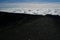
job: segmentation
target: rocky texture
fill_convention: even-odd
[[[37,15],[33,15],[25,14],[11,13],[4,12],[0,12],[0,40],[60,40],[60,16],[46,15],[47,16]]]

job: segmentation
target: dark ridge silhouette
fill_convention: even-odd
[[[17,13],[12,13],[4,12],[0,12],[0,40],[60,40],[60,16],[56,15],[58,16],[50,15],[43,16],[41,15],[35,15],[25,14],[19,13],[21,14]]]

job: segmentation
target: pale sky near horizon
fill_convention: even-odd
[[[13,8],[17,7],[16,8],[20,7],[21,8],[28,7],[32,7],[35,8],[33,7],[39,8],[40,7],[41,8],[46,7],[47,9],[47,7],[51,8],[49,7],[54,8],[60,8],[60,0],[0,0],[0,9],[5,8]],[[22,3],[22,4],[21,5],[21,3]],[[44,4],[41,4],[42,3]],[[50,4],[49,5],[49,3],[50,3]]]

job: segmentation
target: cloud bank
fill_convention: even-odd
[[[48,14],[55,15],[60,15],[60,3],[0,3],[0,11],[10,12],[17,13],[22,13],[35,15],[44,15]]]

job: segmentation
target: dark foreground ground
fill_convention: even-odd
[[[59,16],[55,16],[49,15],[43,16],[39,15],[41,16],[34,15],[36,16],[24,14],[16,14],[12,13],[14,14],[5,12],[0,12],[0,40],[60,40],[60,17]]]

